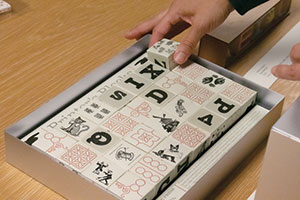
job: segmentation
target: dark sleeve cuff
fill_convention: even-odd
[[[242,15],[246,13],[246,12],[259,5],[269,0],[229,0],[234,9],[240,14]]]

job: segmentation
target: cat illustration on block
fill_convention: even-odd
[[[73,119],[69,122],[69,126],[67,127],[61,127],[61,131],[62,130],[68,133],[73,136],[78,136],[83,132],[88,130],[89,128],[89,126],[83,123],[87,122],[80,117],[75,118],[77,119]]]

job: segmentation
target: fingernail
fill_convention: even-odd
[[[275,67],[272,67],[271,72],[274,76],[277,76],[277,66],[273,66]]]
[[[180,51],[181,52],[175,52],[174,58],[175,62],[179,64],[183,64],[186,60],[187,59],[185,54],[184,53]]]

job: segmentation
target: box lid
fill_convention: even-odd
[[[278,132],[279,132],[288,137],[290,137],[294,139],[295,140],[300,141],[300,97],[298,97],[294,103],[292,105],[280,118],[273,126],[272,129],[274,129]]]

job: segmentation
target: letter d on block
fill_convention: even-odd
[[[220,107],[219,105],[218,111],[222,113],[227,113],[231,111],[229,110],[232,110],[235,106],[234,104],[230,105],[223,101],[221,100],[223,99],[219,98],[213,103],[216,104],[220,104]]]
[[[160,103],[158,104],[162,103],[166,98],[167,100],[168,94],[162,90],[157,89],[153,89],[155,90],[151,90],[149,93],[148,92],[145,96],[149,98],[150,97],[156,100],[158,102],[156,103]]]

